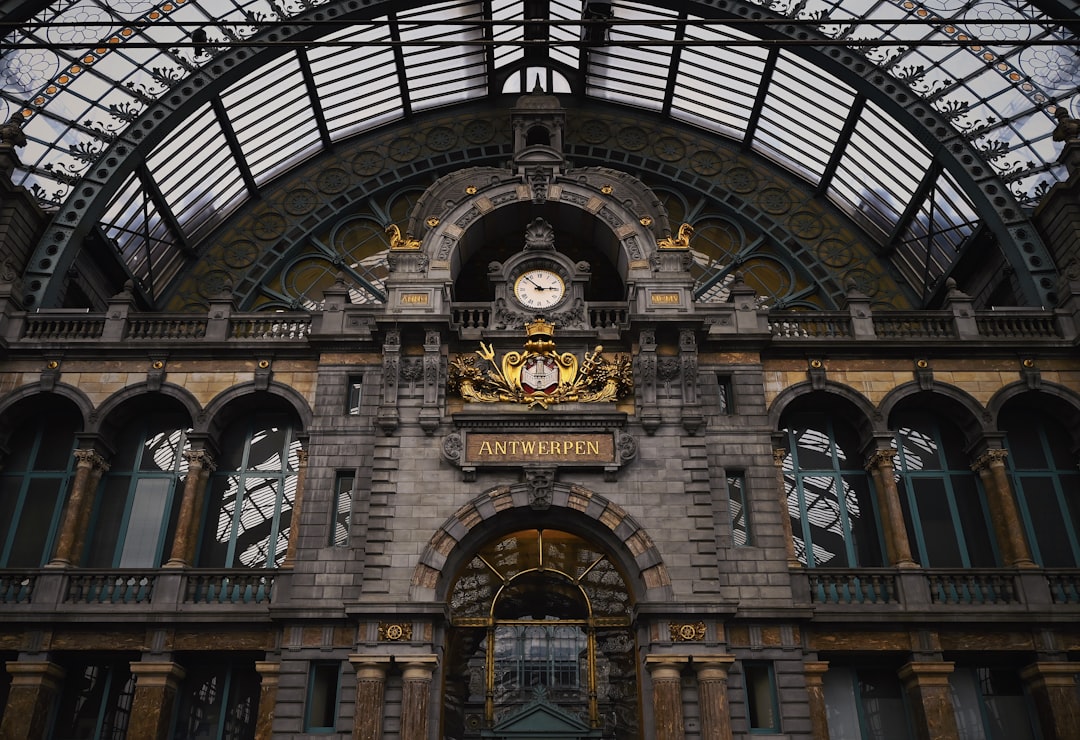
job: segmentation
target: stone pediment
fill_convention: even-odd
[[[491,730],[484,732],[484,737],[500,740],[574,740],[600,737],[600,731],[592,729],[578,717],[565,711],[550,703],[542,692],[531,702],[515,713],[501,720]]]

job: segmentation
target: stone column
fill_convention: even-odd
[[[912,558],[898,490],[895,483],[893,460],[896,454],[895,450],[883,449],[872,452],[867,459],[866,468],[872,475],[879,509],[882,519],[889,565],[900,567],[918,567]]]
[[[80,560],[85,539],[89,516],[95,495],[103,473],[109,470],[109,466],[98,452],[92,449],[78,449],[73,452],[76,459],[76,468],[70,494],[64,509],[53,557],[47,567],[56,567],[77,566]]]
[[[1080,725],[1080,695],[1077,691],[1076,676],[1080,671],[1080,662],[1038,662],[1026,667],[1021,673],[1035,702],[1039,717],[1039,723],[1046,737],[1056,740],[1067,740],[1074,737]]]
[[[951,662],[912,662],[901,668],[899,675],[903,683],[910,704],[914,712],[914,727],[918,740],[958,740],[959,736],[949,682],[949,676],[953,671],[955,665]]]
[[[780,517],[784,535],[788,568],[802,567],[796,553],[790,516],[786,483],[783,468],[783,463],[788,453],[785,448],[773,448],[773,457],[776,474],[777,490],[780,502]]]
[[[280,663],[276,661],[256,661],[256,670],[260,677],[260,692],[255,735],[256,740],[269,740],[272,736],[272,727],[276,704],[276,697],[279,683]]]
[[[828,669],[829,663],[825,661],[808,661],[803,664],[808,696],[812,740],[829,740],[828,717],[823,686],[824,676]]]
[[[647,656],[646,667],[650,674],[653,690],[653,704],[656,740],[684,740],[684,724],[681,691],[681,669],[689,660],[684,656]]]
[[[165,740],[170,732],[179,684],[186,674],[182,667],[172,662],[140,662],[131,662],[130,668],[136,680],[128,731],[128,736],[142,740]]]
[[[303,501],[306,482],[308,454],[304,448],[297,451],[298,461],[297,479],[291,516],[286,554],[281,567],[291,569],[294,565],[297,547]]]
[[[432,676],[436,666],[437,658],[433,654],[396,659],[400,663],[404,660],[400,736],[402,740],[429,740],[429,727],[430,699]]]
[[[210,475],[217,469],[210,452],[204,449],[184,451],[184,456],[188,463],[188,470],[182,495],[176,531],[169,559],[164,567],[169,568],[189,567],[193,564],[199,525]]]
[[[727,692],[728,669],[734,661],[734,655],[717,655],[702,657],[694,656],[693,665],[697,675],[699,699],[699,708],[701,719],[701,740],[732,740],[732,731]]]
[[[59,699],[60,685],[65,675],[63,668],[56,664],[46,661],[12,661],[4,664],[11,680],[7,702],[0,725],[0,737],[24,740],[44,740],[51,709]]]
[[[1018,506],[1006,473],[1004,461],[1008,453],[1003,449],[988,449],[977,458],[971,465],[972,470],[978,473],[986,493],[988,509],[994,531],[1005,565],[1012,567],[1031,568],[1035,567],[1020,518]]]
[[[356,696],[354,710],[353,740],[382,740],[382,721],[384,714],[384,699],[386,674],[390,661],[389,656],[376,656],[350,655],[349,659],[356,672]]]

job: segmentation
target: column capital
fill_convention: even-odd
[[[102,472],[106,472],[110,469],[110,465],[98,451],[93,449],[84,449],[80,448],[73,451],[73,455],[76,461],[77,467],[82,467],[101,470]]]
[[[985,451],[972,461],[970,466],[972,471],[977,472],[997,466],[997,467],[1004,466],[1005,459],[1008,457],[1008,451],[1000,448],[994,448]]]
[[[130,663],[130,669],[136,680],[136,686],[147,688],[174,686],[186,676],[186,671],[177,663],[165,661],[161,662],[135,661]]]
[[[191,467],[198,467],[210,474],[215,472],[217,468],[216,462],[209,450],[203,449],[190,449],[183,451],[183,457]]]
[[[874,450],[868,453],[863,467],[867,470],[878,468],[886,464],[891,468],[894,464],[894,460],[897,454],[897,450],[890,448],[886,449],[880,449]]]
[[[821,684],[823,680],[824,675],[829,669],[829,661],[808,661],[804,663],[804,674],[808,684],[811,683]]]
[[[394,662],[402,667],[403,680],[429,680],[436,669],[438,664],[438,657],[432,653],[427,655],[399,656],[394,656]]]
[[[944,661],[934,662],[911,662],[901,667],[898,673],[899,677],[907,684],[923,687],[928,686],[949,686],[949,677],[954,671],[955,663]]]
[[[645,658],[646,669],[654,680],[677,679],[681,674],[682,670],[690,661],[690,655],[650,655]]]
[[[788,454],[788,449],[778,447],[773,449],[772,453],[774,465],[778,467],[782,467],[784,460]]]
[[[9,661],[5,663],[6,672],[11,676],[11,687],[18,687],[36,686],[44,684],[54,689],[58,688],[66,673],[63,667],[49,661]]]
[[[1051,662],[1037,662],[1029,665],[1022,669],[1020,673],[1022,679],[1029,683],[1040,683],[1048,687],[1072,688],[1076,686],[1076,677],[1080,672],[1080,663],[1063,661],[1059,662]]]
[[[384,679],[393,661],[392,655],[376,655],[350,654],[348,658],[359,678],[369,680],[380,680]]]
[[[697,675],[699,681],[720,680],[726,681],[730,667],[735,661],[735,656],[727,654],[719,654],[717,655],[694,655],[691,664]]]

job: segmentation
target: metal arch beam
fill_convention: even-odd
[[[780,23],[763,37],[798,43],[801,55],[836,75],[898,118],[934,153],[942,152],[947,168],[971,196],[978,211],[993,230],[1017,273],[1029,277],[1020,283],[1026,299],[1035,304],[1052,305],[1057,301],[1053,291],[1057,273],[1050,255],[1006,185],[978,151],[938,113],[908,87],[850,49],[825,44],[826,38],[790,19],[744,0],[658,0],[659,4],[679,8],[692,8],[706,19],[734,19],[765,15],[775,17]],[[74,260],[74,251],[104,210],[110,196],[132,170],[131,159],[138,160],[163,138],[169,125],[226,85],[238,73],[282,54],[282,49],[253,46],[232,50],[207,61],[205,66],[178,83],[153,104],[106,149],[65,201],[51,227],[36,248],[30,265],[50,264],[50,268],[27,270],[24,282],[28,287],[26,306],[44,306],[60,294],[59,278]],[[319,17],[343,20],[367,20],[403,7],[392,0],[375,0],[360,9],[348,10],[349,0],[339,0],[309,10],[253,38],[253,45],[270,38],[315,39],[321,31],[313,22]],[[807,38],[823,42],[819,47],[805,46]],[[411,115],[411,106],[406,105],[405,117]],[[405,68],[398,63],[399,80]]]

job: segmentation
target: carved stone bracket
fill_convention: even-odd
[[[376,423],[385,435],[390,435],[396,430],[399,422],[399,416],[397,406],[398,400],[399,374],[401,370],[401,339],[399,330],[387,331],[383,347],[383,399],[377,414]]]
[[[552,466],[529,466],[524,469],[525,482],[528,486],[529,505],[533,510],[542,511],[549,509],[551,504],[554,486],[556,467]]]
[[[423,405],[419,417],[419,423],[424,432],[429,435],[433,434],[439,424],[441,416],[438,402],[439,398],[440,380],[446,376],[446,360],[441,351],[442,345],[442,338],[440,332],[436,330],[430,330],[425,333],[424,354],[422,359],[424,396]]]
[[[641,406],[640,415],[641,423],[647,434],[652,435],[659,428],[661,421],[659,410],[656,402],[658,373],[659,367],[655,331],[651,329],[645,329],[639,333],[639,351],[635,361],[635,366],[637,377],[637,384],[640,389],[640,400]]]

